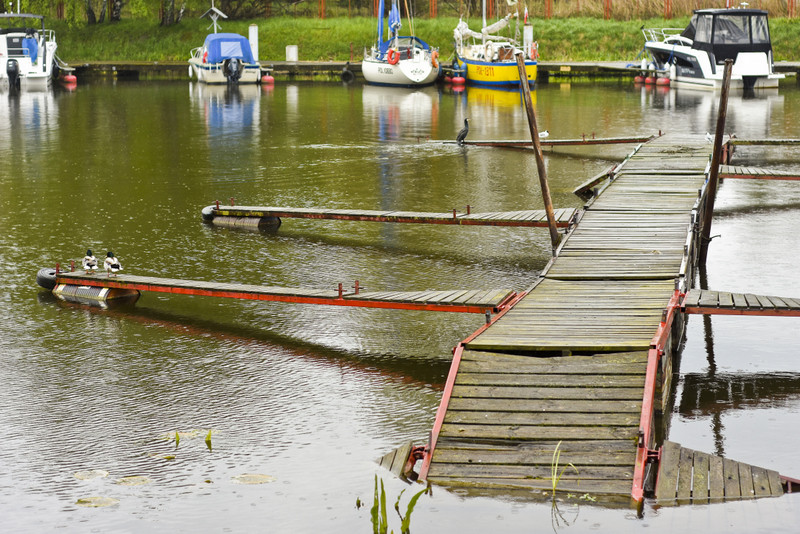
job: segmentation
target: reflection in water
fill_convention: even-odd
[[[57,88],[43,90],[28,90],[12,93],[6,93],[0,92],[0,152],[7,152],[34,157],[42,157],[57,135],[59,124],[58,107],[55,92]],[[14,161],[8,161],[13,165]]]
[[[227,147],[233,146],[243,142],[257,144],[259,137],[259,121],[261,92],[259,86],[250,84],[242,85],[218,85],[199,83],[189,83],[189,89],[193,104],[201,111],[209,140],[209,148],[213,150],[218,146]]]
[[[787,406],[791,403],[800,400],[800,373],[722,373],[714,375],[706,374],[687,373],[682,376],[683,390],[678,407],[679,414],[688,417],[711,416],[723,414],[732,410],[761,409]]]

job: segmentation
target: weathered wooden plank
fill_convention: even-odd
[[[712,503],[724,499],[725,491],[723,465],[723,458],[715,455],[709,455],[709,497]]]
[[[725,499],[731,499],[740,498],[742,495],[739,477],[739,470],[737,462],[734,461],[727,458],[723,458],[723,469],[724,481]]]
[[[718,293],[713,291],[703,290],[701,294],[699,305],[702,307],[717,308],[719,303],[718,298]]]
[[[693,289],[688,292],[684,300],[684,307],[696,307],[699,305],[700,299],[702,295],[702,291],[697,289]]]
[[[755,495],[754,483],[752,473],[751,466],[745,463],[737,462],[739,473],[739,480],[742,498],[753,498]]]
[[[536,451],[532,450],[463,450],[437,446],[434,452],[432,465],[451,464],[496,465],[534,465],[551,466],[553,461],[553,449]],[[561,464],[601,466],[617,466],[630,467],[635,461],[636,449],[632,446],[630,452],[576,452],[562,451],[560,458]]]
[[[751,470],[754,490],[754,495],[757,497],[771,496],[770,484],[767,472],[763,467],[751,466]]]
[[[692,479],[693,451],[689,449],[681,447],[680,450],[678,464],[678,478],[676,499],[678,504],[687,504],[691,501]]]
[[[708,485],[709,479],[709,455],[695,450],[693,457],[692,492],[692,503],[706,503],[709,499],[709,489]]]
[[[784,494],[783,486],[781,482],[779,473],[776,471],[767,469],[767,474],[770,487],[770,491],[771,495],[775,496],[779,496]]]
[[[436,469],[431,473],[435,477],[446,477],[503,478],[525,478],[551,481],[551,466],[547,465],[484,465],[437,463]],[[577,466],[573,469],[559,461],[560,471],[564,468],[561,480],[632,480],[633,474],[633,466]]]
[[[452,487],[491,488],[505,488],[510,489],[517,488],[529,490],[534,489],[544,490],[547,495],[551,491],[551,482],[547,480],[540,480],[524,478],[473,478],[469,477],[459,478],[438,478],[430,476],[432,482]],[[630,494],[632,485],[630,481],[612,480],[588,480],[580,482],[576,480],[561,480],[556,491],[578,494],[608,495],[617,496]]]
[[[587,426],[637,426],[639,422],[639,415],[635,413],[566,413],[548,412],[544,413],[493,411],[462,411],[449,409],[444,420],[445,424],[478,424],[508,426],[514,425]]]
[[[539,440],[557,440],[634,439],[637,432],[637,426],[619,427],[587,426],[536,426],[514,425],[443,424],[440,434],[444,436],[455,436],[465,439]]]
[[[468,411],[510,411],[533,412],[547,411],[552,412],[570,412],[609,413],[613,412],[626,413],[630,412],[639,413],[641,409],[642,399],[615,400],[577,399],[518,399],[496,398],[469,398],[453,397],[450,402],[450,409]]]
[[[734,293],[732,296],[735,308],[747,308],[748,304],[743,294]]]
[[[513,374],[507,373],[471,373],[462,368],[456,383],[460,385],[505,386],[536,386],[559,387],[611,387],[644,388],[644,373],[633,375],[623,375],[615,374],[609,375],[597,374],[593,375],[581,374],[533,374],[517,373]]]
[[[640,400],[642,394],[640,388],[606,388],[540,387],[476,386],[471,386],[455,384],[452,395],[455,398],[462,397],[504,399],[546,399],[621,400]]]
[[[397,449],[390,468],[390,471],[397,476],[403,475],[403,470],[411,451],[413,445],[411,441],[408,441]]]
[[[719,304],[720,308],[733,308],[734,304],[733,301],[732,294],[728,292],[718,292]]]
[[[661,458],[656,487],[656,497],[659,501],[666,500],[670,501],[676,499],[677,495],[678,467],[681,446],[677,443],[665,441],[662,447]]]

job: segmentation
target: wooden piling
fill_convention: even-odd
[[[716,194],[722,153],[722,141],[726,119],[728,94],[733,60],[726,58],[723,75],[723,80],[719,104],[718,117],[715,135],[711,166],[707,188],[699,251],[699,262],[705,264],[708,248]]]
[[[538,130],[526,73],[524,59],[522,53],[517,53],[516,58],[519,71],[520,81],[520,85],[522,89],[536,160],[539,179],[543,197],[545,209],[547,217],[552,246],[552,250],[554,255],[557,247],[560,241],[560,236],[557,229],[543,157],[539,140]]]

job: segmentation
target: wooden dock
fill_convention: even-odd
[[[227,206],[216,204],[202,209],[203,219],[217,225],[237,226],[242,225],[279,224],[279,219],[286,218],[393,223],[475,226],[534,227],[544,228],[548,226],[545,210],[525,210],[494,212],[472,212],[469,206],[462,213],[455,209],[450,212],[424,212],[372,210],[243,206]],[[556,225],[563,228],[569,225],[576,212],[574,208],[554,209]]]
[[[512,302],[518,295],[510,290],[386,291],[366,291],[359,289],[356,281],[354,291],[344,291],[341,283],[337,289],[291,288],[269,286],[223,283],[117,274],[110,277],[105,274],[86,274],[82,271],[70,272],[61,272],[56,275],[56,291],[61,284],[74,286],[106,288],[225,298],[279,302],[410,310],[458,312],[463,313],[497,313]]]
[[[666,441],[662,447],[658,479],[655,494],[658,504],[665,506],[694,503],[699,504],[760,497],[784,495],[783,482],[776,471],[762,468],[682,447],[677,443]]]
[[[697,256],[698,229],[710,165],[710,146],[704,137],[665,135],[638,146],[617,168],[606,171],[610,177],[576,217],[577,222],[559,246],[554,257],[523,297],[457,346],[418,478],[437,484],[482,492],[497,489],[551,492],[554,455],[560,451],[560,470],[568,466],[557,485],[559,491],[594,495],[601,499],[641,502],[647,488],[653,488],[659,451],[653,419],[668,404],[672,373],[672,354],[682,334],[681,302],[689,312],[696,298],[710,303],[711,294],[689,292]]]

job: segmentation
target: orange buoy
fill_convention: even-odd
[[[452,83],[455,85],[461,85],[465,84],[465,78],[461,76],[456,76],[452,78]]]
[[[634,79],[634,83],[644,83],[645,78],[642,76],[635,76]]]
[[[651,84],[655,83],[656,78],[652,77],[649,76],[645,78],[645,84]]]
[[[452,78],[450,76],[446,75],[445,77],[444,75],[443,81],[446,83],[450,83],[452,82]]]
[[[262,75],[261,82],[267,84],[273,84],[274,82],[274,77],[268,74],[263,76]]]
[[[665,77],[661,77],[663,78],[659,78],[656,80],[656,84],[662,86],[669,86],[670,84],[670,79]]]
[[[73,83],[77,82],[77,77],[73,74],[64,74],[66,75],[62,76],[62,80],[67,83]]]

